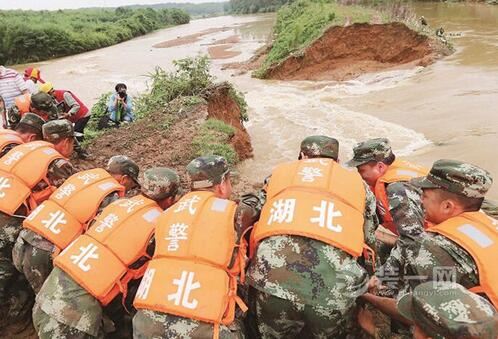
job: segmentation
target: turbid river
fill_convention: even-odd
[[[132,94],[146,89],[146,76],[156,65],[171,70],[173,60],[206,52],[214,41],[239,35],[240,41],[232,44],[229,50],[241,53],[233,58],[212,60],[212,71],[219,79],[232,81],[245,94],[249,107],[250,121],[247,125],[255,151],[255,158],[240,165],[241,174],[249,177],[256,182],[268,175],[274,165],[282,161],[296,158],[300,140],[309,134],[325,134],[338,138],[341,143],[341,159],[348,160],[354,143],[368,138],[385,136],[391,139],[396,153],[428,165],[438,158],[454,158],[469,161],[488,169],[498,178],[498,7],[468,4],[418,3],[414,7],[418,15],[423,15],[433,27],[443,26],[447,34],[451,35],[456,51],[453,55],[426,68],[393,71],[366,75],[354,80],[340,83],[329,81],[264,81],[252,78],[247,74],[234,76],[235,71],[221,69],[224,63],[246,60],[268,39],[274,17],[270,15],[236,17],[228,16],[193,21],[189,24],[162,30],[118,45],[70,57],[39,63],[43,77],[53,82],[56,87],[70,89],[91,105],[100,93],[111,90],[118,81],[126,82]],[[157,43],[204,32],[192,42],[167,48],[154,48]],[[491,197],[498,198],[498,183],[492,188]]]

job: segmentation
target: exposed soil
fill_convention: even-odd
[[[278,65],[274,65],[268,71],[266,77],[271,79],[292,80],[348,80],[365,73],[403,67],[424,66],[432,63],[438,58],[449,52],[429,38],[412,30],[402,23],[391,23],[387,24],[354,24],[346,27],[338,26],[331,27],[318,39],[299,55],[292,55]]]
[[[159,112],[132,124],[108,132],[104,135],[94,140],[88,147],[88,151],[92,156],[90,160],[75,160],[75,164],[80,170],[98,167],[104,167],[111,156],[119,154],[127,155],[135,161],[142,170],[158,166],[165,166],[175,169],[181,177],[184,187],[188,187],[185,167],[192,159],[192,140],[202,123],[208,118],[215,118],[233,126],[237,131],[230,141],[234,147],[241,160],[252,157],[252,148],[249,135],[240,121],[240,110],[238,106],[228,93],[228,86],[223,83],[210,87],[204,96],[208,104],[201,104],[186,110],[181,101],[171,102],[164,112]],[[245,190],[250,189],[246,181],[235,186],[235,190]]]
[[[238,35],[232,35],[232,36],[222,39],[217,40],[211,43],[210,45],[231,44],[235,44],[239,42],[240,42],[240,36]]]
[[[230,50],[233,46],[233,44],[224,44],[222,45],[212,46],[208,48],[208,52],[211,59],[227,59],[232,58],[241,54],[241,52],[239,51],[230,51]]]
[[[230,95],[230,87],[228,83],[222,83],[212,87],[207,92],[208,105],[207,109],[209,118],[213,118],[224,121],[226,123],[234,127],[236,130],[231,142],[238,154],[240,160],[244,160],[253,157],[253,151],[249,135],[240,119],[240,109],[238,105]]]
[[[259,68],[263,63],[267,55],[271,48],[271,43],[258,49],[255,53],[250,59],[246,61],[240,62],[227,63],[222,66],[221,70],[232,69],[237,70],[234,75],[240,75]]]
[[[180,36],[175,39],[165,41],[154,45],[153,48],[166,48],[184,45],[193,43],[199,41],[204,36],[210,34],[228,30],[228,27],[221,27],[219,28],[215,28],[207,29],[198,33],[193,34],[184,36]]]

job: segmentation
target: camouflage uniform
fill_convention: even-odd
[[[248,282],[251,287],[250,294],[250,329],[258,331],[262,338],[279,338],[296,337],[301,334],[307,337],[329,337],[335,335],[344,335],[351,323],[356,298],[365,291],[368,280],[367,272],[354,257],[343,251],[320,241],[304,237],[289,235],[279,235],[263,239],[258,245],[257,252],[250,263],[247,275]],[[304,139],[301,148],[301,153],[309,158],[324,157],[337,159],[338,151],[338,142],[334,139],[322,136],[315,136]],[[364,216],[364,228],[365,242],[375,248],[375,239],[374,232],[378,225],[378,221],[375,211],[375,199],[369,188],[365,185],[366,196]],[[313,152],[309,153],[310,148]]]
[[[129,198],[140,194],[140,185],[138,181],[139,171],[139,166],[130,158],[124,155],[117,155],[110,158],[106,167],[106,169],[109,173],[114,174],[130,177],[133,181],[135,185],[126,191],[125,196]]]
[[[36,298],[36,302],[33,312],[33,322],[38,335],[41,339],[58,337],[77,338],[102,338],[107,331],[112,331],[113,326],[104,326],[110,322],[100,303],[90,294],[61,269],[55,267],[47,278]],[[152,199],[158,201],[177,194],[180,182],[177,174],[172,170],[165,168],[153,168],[144,173],[142,183],[142,193]],[[128,290],[128,301],[133,299],[132,291]],[[147,252],[152,255],[153,249],[150,245]]]
[[[403,246],[399,246],[392,251],[389,260],[377,274],[383,283],[384,295],[391,296],[401,295],[410,292],[418,285],[424,282],[438,280],[438,269],[452,269],[454,274],[453,280],[467,288],[476,287],[479,283],[479,273],[475,262],[470,254],[454,242],[442,235],[430,232],[425,232],[415,237],[401,233],[399,242],[403,242]],[[428,176],[412,180],[412,184],[422,188],[441,188],[451,192],[466,196],[479,198],[483,197],[491,185],[492,179],[489,173],[473,165],[451,160],[440,160],[435,162]]]
[[[58,110],[56,106],[54,101],[51,96],[45,93],[39,92],[39,93],[31,95],[31,109],[34,109],[40,111],[48,116],[48,120],[54,120],[58,118]],[[8,114],[8,123],[11,128],[15,128],[21,119],[21,114],[18,109],[16,105],[10,107]]]
[[[13,264],[12,253],[13,247],[22,227],[22,222],[26,214],[25,207],[20,207],[13,217],[0,212],[0,253],[0,304],[3,305],[1,312],[7,311],[10,317],[14,319],[24,316],[28,306],[32,301],[32,293],[25,279],[15,268]],[[75,172],[73,166],[66,159],[56,159],[48,166],[47,178],[50,183],[56,187],[60,186],[65,180]],[[70,133],[72,126],[68,123],[49,125],[49,130],[54,128],[58,134]],[[40,191],[46,187],[46,182],[41,182],[33,188],[33,191]],[[9,298],[11,300],[7,303],[5,298]],[[13,281],[18,281],[18,284],[14,284]],[[63,126],[64,130],[60,130],[61,126]]]
[[[209,323],[156,311],[142,309],[137,312],[133,319],[133,330],[134,338],[213,338],[213,325]],[[187,167],[187,171],[191,182],[191,187],[193,191],[210,189],[214,186],[220,184],[225,177],[230,174],[226,160],[218,156],[207,156],[194,159]],[[234,223],[239,239],[246,228],[250,226],[258,219],[261,208],[261,204],[259,198],[254,195],[244,195],[239,202],[235,214]],[[237,319],[229,326],[220,325],[220,338],[227,339],[244,338],[243,324]]]
[[[393,220],[399,234],[413,237],[417,237],[424,231],[423,227],[424,223],[424,213],[422,208],[421,191],[408,182],[395,182],[386,184],[386,191],[389,204],[388,208]],[[358,144],[353,148],[354,157],[346,164],[351,167],[357,167],[372,162],[380,162],[390,157],[394,156],[389,140],[385,138],[374,138]],[[385,263],[393,247],[378,241],[378,255],[382,263]],[[381,213],[377,213],[381,225],[383,221]],[[377,204],[378,211],[383,208],[377,200]],[[398,246],[402,246],[401,242]]]
[[[42,133],[42,127],[45,122],[41,117],[35,114],[31,113],[26,113],[19,122],[16,127],[17,131],[21,126],[26,125],[24,126],[29,126],[37,130],[41,137]],[[16,144],[7,144],[0,152],[0,157],[3,157],[9,151],[14,147],[18,145]]]
[[[468,289],[479,284],[479,275],[475,261],[470,254],[454,242],[442,235],[425,231],[421,237],[415,241],[408,236],[406,251],[402,253],[405,276],[403,290],[410,290],[425,280],[435,280],[438,267],[454,267],[456,271],[456,281]],[[493,181],[491,175],[486,171],[474,165],[454,160],[438,160],[433,165],[429,174],[425,177],[412,180],[413,184],[423,189],[430,189],[437,188],[472,198],[484,198]],[[419,276],[420,279],[413,279],[413,276]]]
[[[485,299],[469,291],[459,284],[448,282],[427,282],[417,286],[412,293],[403,295],[398,301],[398,310],[405,317],[413,321],[415,325],[428,337],[437,338],[470,338],[495,339],[498,335],[498,313],[491,303]]]

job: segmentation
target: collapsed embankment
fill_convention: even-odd
[[[208,86],[202,95],[204,101],[192,105],[184,98],[180,98],[167,104],[164,110],[149,115],[146,119],[142,119],[127,126],[109,130],[92,141],[88,146],[88,152],[92,155],[91,160],[79,160],[76,165],[80,169],[84,169],[96,167],[104,167],[111,156],[119,154],[127,155],[137,163],[142,171],[148,168],[159,166],[164,166],[176,169],[186,186],[185,166],[202,151],[198,150],[194,141],[198,139],[203,143],[217,142],[221,143],[229,149],[233,148],[236,154],[236,162],[252,157],[252,148],[249,136],[241,120],[241,110],[240,105],[231,93],[232,87],[227,82]],[[227,125],[229,130],[226,134],[221,130],[205,128],[206,121],[211,121],[215,119]]]
[[[264,78],[286,80],[347,80],[366,73],[401,67],[427,66],[448,52],[443,46],[430,38],[409,28],[404,23],[375,24],[359,23],[344,27],[333,26],[328,29],[306,49],[291,55],[281,62],[268,68]]]

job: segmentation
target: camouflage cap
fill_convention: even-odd
[[[32,113],[27,112],[21,119],[18,124],[19,125],[17,126],[24,125],[30,126],[35,129],[41,133],[42,131],[42,127],[43,125],[46,121],[38,115],[33,113]]]
[[[39,92],[37,93],[32,95],[31,98],[31,104],[34,108],[42,110],[49,109],[54,103],[53,98],[48,94],[43,92]]]
[[[42,128],[44,140],[51,142],[57,141],[63,138],[70,138],[74,137],[74,129],[72,123],[67,120],[56,120],[50,121],[44,124]]]
[[[338,159],[339,147],[339,143],[336,139],[329,137],[321,135],[314,135],[306,138],[301,142],[300,151],[306,156],[312,158],[320,157],[329,158],[336,160]]]
[[[221,183],[223,179],[229,172],[229,168],[226,159],[220,156],[212,155],[199,157],[190,162],[187,166],[187,172],[191,181],[191,188],[195,190],[196,189],[208,188]]]
[[[347,166],[353,167],[357,167],[366,163],[373,161],[377,162],[382,161],[387,158],[393,154],[389,140],[386,138],[376,138],[374,139],[370,139],[363,142],[358,143],[353,149],[354,156],[351,160],[347,162]]]
[[[411,182],[416,186],[423,188],[440,188],[445,190],[472,198],[483,198],[491,186],[493,181],[491,174],[485,170],[477,166],[456,160],[441,159],[435,162],[427,176],[414,179]]]
[[[417,286],[412,293],[403,295],[398,301],[397,307],[401,315],[411,320],[428,335],[434,337],[463,338],[495,338],[498,334],[498,313],[489,301],[469,291],[462,286],[452,282],[442,282],[430,281]]]
[[[141,186],[141,193],[156,201],[164,199],[171,196],[176,196],[179,190],[180,184],[180,179],[178,175],[175,171],[165,167],[157,167],[146,170],[140,177],[139,182]]]
[[[55,117],[58,113],[58,110],[53,99],[49,94],[43,92],[39,92],[37,93],[32,95],[31,98],[31,106],[36,109],[39,110],[54,113]]]
[[[107,164],[106,170],[110,173],[113,174],[127,175],[137,182],[138,182],[139,166],[130,158],[124,155],[117,155],[110,158]]]

